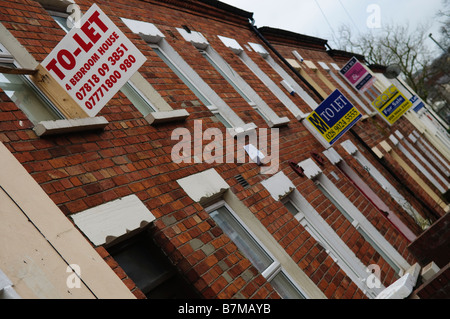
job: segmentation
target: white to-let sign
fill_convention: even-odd
[[[89,116],[94,117],[144,63],[146,58],[95,3],[84,15],[80,22],[80,28],[73,28],[60,42],[41,64],[72,97]]]

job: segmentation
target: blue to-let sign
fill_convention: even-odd
[[[309,121],[331,146],[334,143],[358,121],[363,116],[339,90],[336,90],[325,99],[308,117]]]

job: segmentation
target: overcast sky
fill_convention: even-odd
[[[332,38],[332,32],[338,37],[337,31],[340,25],[347,24],[357,33],[364,33],[370,30],[377,32],[378,28],[372,28],[377,25],[376,15],[379,11],[381,27],[388,23],[409,24],[412,31],[418,24],[431,24],[429,31],[435,39],[439,39],[439,25],[436,14],[439,9],[443,9],[443,0],[219,0],[231,5],[249,12],[253,12],[256,26],[260,27],[265,26],[291,31],[302,34],[314,36],[329,40],[329,44],[333,47]],[[426,44],[437,51],[441,50],[429,38]]]

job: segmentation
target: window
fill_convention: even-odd
[[[67,24],[67,18],[70,16],[66,13],[58,12],[57,11],[47,10],[47,11],[55,21],[65,32],[69,32],[70,30],[70,29]]]
[[[121,91],[128,99],[141,113],[144,116],[148,115],[151,112],[155,112],[155,108],[152,106],[151,102],[147,100],[141,92],[129,81],[121,88]]]
[[[369,275],[364,265],[335,232],[300,194],[296,189],[288,196],[281,201],[289,212],[293,214],[294,216],[311,235],[312,237],[324,247],[329,255],[361,290],[370,298],[375,298],[383,288],[383,286],[370,288],[364,282]]]
[[[293,87],[295,91],[311,108],[313,111],[318,105],[318,104],[284,69],[278,64],[260,44],[253,43],[249,43],[253,50],[259,53],[262,58],[286,81]],[[307,116],[297,108],[299,107],[288,104],[286,105],[299,121]]]
[[[401,274],[403,271],[390,257],[375,241],[369,233],[362,226],[361,228],[361,223],[350,215],[346,209],[344,209],[340,202],[336,198],[329,189],[322,184],[318,179],[314,182],[319,189],[330,201],[346,218],[358,231],[365,239],[383,258],[387,262],[388,262],[391,267],[395,270],[396,274]],[[333,191],[335,192],[338,190],[336,189]]]
[[[289,119],[285,117],[281,118],[275,113],[253,89],[250,85],[247,84],[245,80],[240,77],[238,73],[234,71],[230,65],[214,50],[209,46],[205,49],[198,49],[206,59],[219,73],[247,102],[266,122],[269,126],[274,127],[284,125],[288,123]],[[224,42],[225,37],[218,37]],[[228,39],[234,41],[233,39]]]
[[[153,241],[150,231],[146,230],[129,239],[115,245],[108,249],[111,255],[125,272],[135,283],[138,288],[150,299],[199,299],[200,297],[196,290],[179,274],[175,266],[171,264],[168,259]]]
[[[373,247],[381,256],[386,257],[385,260],[392,263],[391,265],[393,269],[399,269],[400,273],[411,267],[393,246],[385,239],[371,223],[337,187],[322,172],[318,165],[311,159],[307,159],[297,164],[303,169],[305,175],[310,179],[315,182],[318,188],[353,225],[361,234],[362,236],[367,237],[367,241],[373,243]]]
[[[375,180],[384,190],[388,192],[391,197],[413,218],[418,225],[423,229],[429,226],[429,222],[424,219],[416,210],[398,191],[370,162],[362,154],[350,140],[348,140],[341,143],[344,149],[355,158],[358,162]]]
[[[415,149],[412,144],[411,145],[397,129],[394,134],[398,137],[398,139],[392,135],[390,137],[391,140],[399,149],[416,167],[443,195],[448,191],[449,187],[448,183],[444,177],[420,154],[420,152]],[[399,140],[406,144],[405,148]],[[414,155],[407,149],[409,148],[414,154]],[[427,166],[427,168],[422,165],[421,162]],[[439,181],[434,177],[436,176],[439,180]],[[416,157],[420,159],[418,161]]]
[[[27,116],[31,122],[35,124],[41,121],[63,119],[63,116],[57,109],[34,85],[28,78],[27,75],[13,74],[6,69],[15,69],[19,65],[3,46],[0,45],[0,67],[5,68],[2,74],[0,72],[0,87],[9,97]]]
[[[233,241],[240,250],[252,263],[272,285],[282,298],[289,299],[305,299],[304,295],[284,271],[280,263],[256,240],[254,235],[248,230],[225,202],[222,201],[206,209],[210,215],[227,236]]]
[[[232,126],[228,120],[218,111],[217,107],[214,107],[208,98],[206,98],[204,94],[203,95],[200,91],[188,78],[161,50],[158,46],[153,45],[152,48],[158,55],[171,69],[183,82],[200,100],[216,117],[224,126],[228,128],[232,128]]]

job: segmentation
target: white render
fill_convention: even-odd
[[[113,240],[130,232],[145,226],[156,219],[139,198],[135,195],[131,195],[126,197],[91,208],[76,214],[71,215],[71,217],[80,230],[85,234],[94,245],[98,246],[112,242]]]
[[[177,182],[183,189],[195,202],[204,203],[210,199],[220,196],[230,187],[223,178],[219,175],[215,169],[211,169],[195,174],[194,174],[184,178],[178,179]]]
[[[274,200],[278,201],[286,196],[292,192],[295,188],[295,187],[291,180],[281,171],[271,177],[261,182],[262,184],[269,192],[274,199]]]

